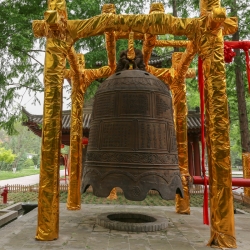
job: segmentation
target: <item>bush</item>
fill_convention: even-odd
[[[38,155],[34,155],[32,158],[32,159],[34,163],[34,165],[38,165],[39,164],[39,160],[40,160]]]
[[[11,152],[13,151],[5,149],[4,147],[0,147],[0,170],[7,170],[7,171],[11,169],[12,164],[14,161],[16,157],[16,155]]]
[[[28,168],[35,165],[34,164],[34,163],[32,159],[26,159],[23,163],[21,167],[22,168]]]

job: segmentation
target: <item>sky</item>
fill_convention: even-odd
[[[44,97],[44,93],[37,93],[37,97],[38,97],[41,103],[40,105],[38,102],[36,104],[32,104],[34,98],[30,96],[27,94],[25,94],[22,102],[21,103],[21,104],[29,113],[38,115],[43,114]],[[71,108],[68,107],[68,101],[67,103],[64,99],[63,108],[63,110],[67,110]],[[63,94],[63,96],[68,98],[69,96],[69,94],[64,91]]]

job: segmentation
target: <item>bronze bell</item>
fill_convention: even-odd
[[[123,191],[126,198],[130,200],[139,201],[143,200],[151,189],[159,191],[162,198],[167,200],[175,198],[175,193],[183,194],[178,161],[177,145],[173,120],[172,100],[168,89],[166,85],[154,76],[144,71],[136,70],[127,70],[118,72],[106,79],[100,86],[97,91],[94,102],[86,160],[83,171],[82,186],[82,190],[84,193],[90,184],[93,189],[93,194],[100,197],[107,197],[113,187],[120,187]]]

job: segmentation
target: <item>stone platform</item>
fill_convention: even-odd
[[[37,221],[37,208],[0,229],[0,250],[31,250],[50,249],[65,249],[72,250],[76,249],[87,250],[165,250],[200,250],[211,249],[205,246],[210,236],[210,227],[202,224],[202,208],[194,207],[191,208],[191,215],[183,215],[175,214],[175,207],[153,206],[112,205],[89,205],[83,204],[81,210],[77,211],[68,211],[65,204],[60,204],[60,224],[59,239],[52,241],[39,241],[35,240]],[[133,212],[165,217],[168,221],[168,227],[162,231],[148,232],[128,232],[112,230],[97,225],[96,219],[99,214],[109,212]],[[239,250],[250,250],[250,214],[235,214],[235,224],[237,244]]]

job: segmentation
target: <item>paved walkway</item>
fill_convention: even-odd
[[[37,208],[32,211],[0,229],[0,250],[25,250],[30,249],[34,250],[47,249],[63,249],[74,250],[78,249],[85,250],[163,250],[200,250],[211,249],[205,246],[210,236],[210,227],[202,224],[202,208],[191,208],[191,215],[184,215],[176,214],[174,207],[153,206],[111,205],[89,205],[83,204],[81,210],[77,211],[68,211],[65,204],[60,204],[59,239],[52,241],[36,241],[34,238],[36,233],[37,219]],[[106,212],[135,212],[165,217],[168,221],[168,228],[162,231],[137,233],[112,230],[107,229],[96,224],[96,216]],[[239,250],[250,250],[250,241],[249,233],[250,231],[250,214],[235,214],[236,236]]]
[[[1,180],[0,183],[0,187],[4,187],[6,185],[20,184],[21,185],[31,185],[38,184],[39,182],[39,174],[35,174],[37,175],[32,175],[28,176],[15,178],[6,180]],[[65,174],[65,170],[60,170],[60,176],[64,176]]]

